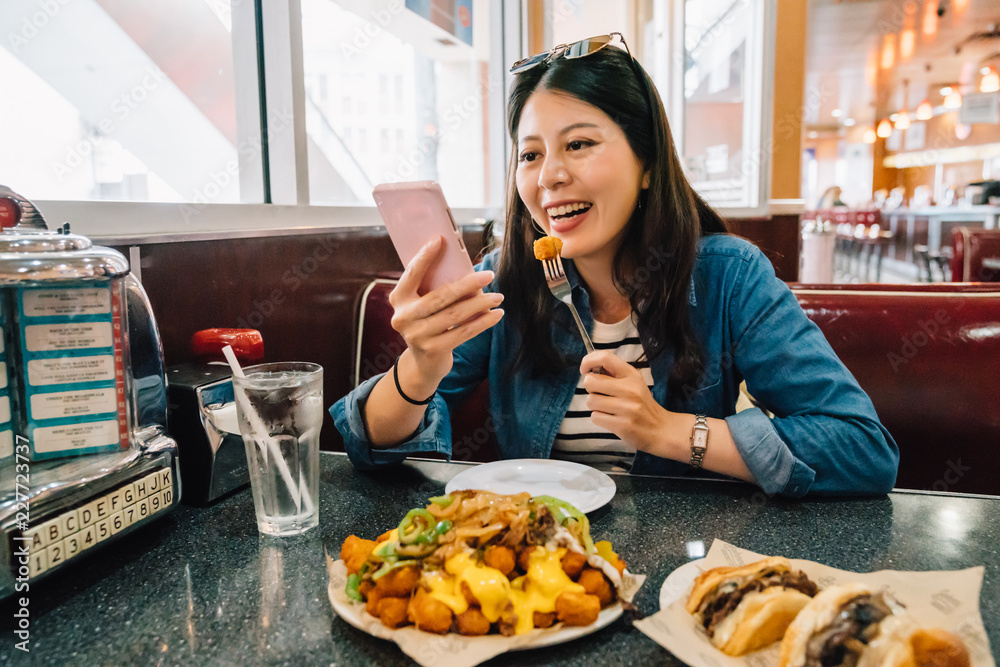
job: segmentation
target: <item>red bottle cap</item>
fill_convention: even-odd
[[[222,350],[227,344],[231,346],[238,360],[245,363],[254,363],[264,358],[264,349],[262,337],[259,331],[254,329],[213,328],[195,332],[191,340],[191,348],[194,356],[203,361],[225,361]]]

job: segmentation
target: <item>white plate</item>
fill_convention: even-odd
[[[608,475],[592,467],[565,461],[546,459],[514,459],[499,461],[473,466],[455,476],[446,486],[446,493],[468,489],[480,489],[502,494],[529,492],[532,496],[547,495],[566,501],[585,513],[598,509],[609,502],[616,494],[616,485]]]
[[[677,600],[686,597],[690,590],[693,582],[705,569],[703,565],[704,557],[682,565],[669,574],[661,587],[659,599],[661,611]]]

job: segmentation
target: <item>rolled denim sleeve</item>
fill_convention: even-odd
[[[795,456],[778,434],[769,417],[760,408],[751,408],[725,418],[733,439],[745,463],[763,490],[769,495],[780,494],[799,498],[811,487],[816,475],[815,471]]]
[[[748,410],[726,418],[735,442],[745,462],[765,492],[797,497],[807,494],[879,494],[889,492],[895,483],[899,454],[895,443],[878,418],[871,401],[836,355],[819,328],[805,315],[790,288],[777,278],[769,261],[754,247],[748,252],[731,297],[729,312],[736,367],[746,380],[750,393],[775,416],[770,419],[761,409]]]
[[[451,428],[448,410],[443,397],[437,394],[429,405],[419,426],[410,439],[389,449],[377,449],[371,446],[364,423],[364,404],[377,383],[385,374],[374,377],[364,382],[351,392],[336,402],[330,409],[336,427],[343,437],[347,454],[354,465],[361,470],[369,470],[399,463],[409,454],[421,452],[436,452],[451,455]]]

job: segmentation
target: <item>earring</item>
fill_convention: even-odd
[[[546,236],[547,232],[543,229],[539,225],[529,213],[529,218],[534,229],[538,231],[542,236]]]

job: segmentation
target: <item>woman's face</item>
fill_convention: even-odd
[[[519,195],[535,220],[546,232],[563,240],[562,256],[575,259],[613,256],[623,235],[623,231],[635,207],[640,189],[648,186],[648,177],[620,127],[600,109],[566,94],[539,89],[530,96],[521,114],[518,129],[518,160],[516,182]]]

